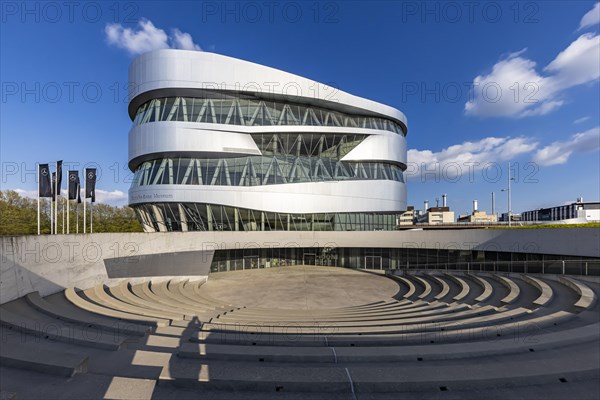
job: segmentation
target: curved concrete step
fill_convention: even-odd
[[[537,335],[534,341],[525,340],[505,339],[474,342],[469,344],[468,348],[462,343],[402,346],[403,345],[351,347],[303,347],[263,346],[256,346],[196,343],[182,343],[178,349],[178,356],[184,358],[212,359],[236,361],[246,361],[300,363],[377,363],[463,359],[543,351],[549,349],[556,349],[584,343],[594,343],[597,339],[600,322],[582,327]]]
[[[135,295],[130,291],[128,281],[123,281],[122,283],[108,288],[110,294],[118,300],[129,305],[143,309],[147,309],[151,312],[157,312],[164,316],[168,316],[172,320],[183,320],[185,319],[190,320],[192,316],[184,314],[181,309],[178,310],[161,304],[145,300]]]
[[[67,300],[76,306],[84,310],[109,317],[131,322],[146,324],[150,327],[156,328],[158,326],[168,326],[170,322],[168,319],[154,318],[142,316],[117,310],[99,305],[101,301],[98,298],[98,302],[92,302],[85,299],[75,292],[74,288],[66,288],[64,293]],[[91,296],[95,297],[93,293],[90,293]]]
[[[399,282],[404,286],[407,287],[407,291],[403,296],[403,298],[408,299],[413,296],[414,296],[417,290],[414,284],[408,279],[400,275],[397,275],[391,274],[387,276]]]
[[[467,275],[472,278],[478,284],[483,288],[483,290],[482,294],[475,298],[476,303],[477,302],[483,302],[488,300],[493,294],[493,288],[491,284],[485,279],[484,278],[474,274],[470,273]]]
[[[48,315],[61,320],[75,323],[99,330],[109,332],[138,336],[143,336],[149,331],[149,327],[140,325],[134,326],[131,324],[122,324],[119,320],[102,318],[98,317],[97,314],[87,313],[78,308],[70,308],[53,304],[41,297],[38,292],[32,292],[25,296],[26,301],[33,307],[42,312]]]
[[[193,308],[198,309],[198,313],[204,315],[211,314],[211,315],[220,310],[210,304],[199,299],[194,300],[190,299],[186,296],[181,295],[181,293],[168,289],[169,281],[162,281],[164,282],[151,283],[149,289],[157,296],[171,302],[179,302]],[[183,280],[181,284],[186,283]]]
[[[461,289],[459,293],[453,297],[453,300],[458,301],[462,300],[466,297],[467,297],[470,291],[470,287],[467,282],[463,279],[453,274],[449,273],[444,273],[445,277],[446,276],[460,286]]]
[[[524,308],[517,308],[491,314],[485,314],[493,311],[494,307],[489,307],[478,314],[479,309],[471,310],[443,316],[420,317],[403,320],[399,320],[392,324],[379,324],[375,326],[358,327],[328,326],[311,327],[273,326],[265,325],[261,326],[241,325],[220,325],[212,323],[204,324],[202,330],[207,331],[242,332],[246,334],[253,332],[271,334],[282,334],[294,337],[306,335],[311,336],[321,335],[325,332],[329,336],[353,334],[372,335],[403,333],[412,333],[464,329],[490,325],[509,320],[514,320],[532,311]],[[464,314],[465,318],[461,318]]]
[[[440,300],[445,297],[449,294],[450,288],[447,282],[443,279],[438,276],[433,274],[429,274],[429,276],[433,279],[440,285],[441,289],[441,290],[433,299]]]
[[[125,336],[121,336],[112,332],[98,331],[86,326],[71,324],[66,323],[38,312],[33,309],[21,298],[10,303],[4,304],[0,310],[0,323],[9,329],[14,331],[33,335],[40,340],[56,341],[109,350],[118,350],[125,340]]]
[[[420,285],[424,287],[424,290],[417,296],[419,299],[423,299],[430,295],[432,291],[432,287],[431,287],[430,283],[421,277],[415,275],[411,275],[411,279],[412,278],[418,281]]]
[[[551,287],[545,282],[540,279],[534,277],[529,275],[523,274],[522,276],[523,280],[533,286],[540,291],[540,295],[532,303],[539,306],[545,306],[552,301],[553,297],[553,291]]]
[[[131,305],[108,294],[105,290],[105,286],[102,284],[83,291],[83,292],[87,297],[105,307],[113,309],[117,311],[121,311],[146,317],[165,319],[171,321],[183,320],[182,317],[163,312],[151,310]]]
[[[576,292],[580,297],[578,301],[573,305],[580,310],[585,310],[591,308],[595,305],[597,298],[595,292],[588,286],[582,282],[578,280],[568,277],[564,276],[560,276],[559,281],[568,287]]]
[[[249,345],[288,346],[351,346],[380,346],[448,343],[457,342],[495,341],[502,337],[520,340],[529,340],[544,332],[544,329],[564,323],[575,318],[575,314],[564,311],[558,311],[553,313],[512,322],[498,323],[492,326],[486,325],[470,328],[466,331],[463,329],[409,333],[372,335],[322,335],[290,336],[281,334],[265,333],[259,335],[248,332],[211,332],[201,331],[190,340],[206,343]],[[529,315],[536,315],[525,308],[524,310]]]
[[[373,315],[356,318],[320,318],[316,317],[311,320],[289,319],[270,319],[266,318],[238,319],[235,312],[214,318],[209,322],[216,323],[222,323],[246,325],[261,325],[276,324],[280,326],[321,326],[328,325],[337,326],[357,324],[365,324],[376,325],[385,323],[395,320],[403,320],[417,317],[436,316],[441,316],[466,310],[471,308],[471,305],[454,303],[453,304],[444,306],[440,304],[434,308],[429,308],[408,313],[389,314],[381,315]]]
[[[463,364],[459,371],[452,367],[440,368],[434,363],[430,365],[426,363],[418,366],[396,365],[374,368],[370,365],[360,364],[346,366],[337,364],[305,368],[295,365],[281,365],[275,368],[254,363],[238,363],[239,368],[230,369],[230,363],[215,361],[201,361],[189,359],[177,358],[163,368],[160,377],[160,386],[165,384],[202,389],[225,389],[231,391],[294,392],[349,393],[390,393],[432,391],[441,387],[450,388],[451,391],[482,389],[492,390],[499,387],[513,387],[521,385],[543,385],[563,379],[570,381],[596,378],[598,373],[597,359],[598,349],[588,354],[582,354],[582,358],[565,363],[557,361],[533,363],[529,360],[506,360],[501,363],[494,362]]]
[[[520,294],[520,289],[518,285],[514,281],[508,277],[496,274],[489,275],[504,286],[509,289],[509,294],[502,299],[501,298],[501,302],[505,304],[511,304],[515,302],[519,298]]]
[[[148,301],[152,302],[158,305],[164,305],[166,310],[177,310],[188,315],[194,315],[203,320],[207,320],[214,315],[203,308],[196,305],[192,306],[191,304],[179,302],[163,296],[156,295],[150,288],[151,281],[147,281],[145,282],[131,286],[130,290],[139,297],[143,297]]]
[[[4,367],[10,367],[23,369],[40,372],[48,374],[70,377],[77,373],[83,373],[87,372],[88,366],[88,356],[77,354],[53,351],[53,349],[36,347],[35,349],[24,346],[8,346],[4,345],[0,347],[0,364]]]
[[[381,331],[395,330],[395,328],[403,329],[403,327],[410,326],[417,324],[436,324],[448,321],[459,321],[464,318],[475,316],[487,315],[495,311],[495,307],[490,306],[474,309],[469,309],[452,313],[431,315],[432,316],[417,316],[410,318],[385,320],[374,323],[371,321],[360,321],[340,323],[339,322],[333,323],[320,322],[309,324],[290,323],[283,325],[275,325],[267,323],[235,324],[221,322],[217,319],[203,325],[202,330],[233,331],[249,332],[254,331],[263,332],[263,331],[280,333],[285,332],[292,334],[321,334],[325,330],[334,334],[355,333],[362,332],[362,334],[375,334]]]
[[[426,313],[431,311],[443,313],[445,309],[452,310],[462,306],[458,303],[451,306],[447,303],[437,302],[428,303],[424,302],[415,307],[394,312],[382,313],[373,313],[360,315],[338,316],[328,316],[314,315],[301,318],[297,316],[289,316],[284,313],[279,313],[275,311],[268,313],[268,312],[257,314],[248,314],[240,310],[236,310],[218,315],[216,319],[240,322],[247,321],[270,321],[284,323],[292,321],[312,323],[320,321],[332,321],[330,322],[341,321],[363,320],[367,319],[374,320],[403,317],[413,315],[416,313]],[[462,305],[463,309],[470,306]]]

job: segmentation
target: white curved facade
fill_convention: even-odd
[[[129,203],[136,211],[146,231],[233,230],[394,230],[397,215],[406,208],[406,193],[403,172],[406,168],[406,140],[407,122],[403,113],[391,107],[339,91],[308,79],[253,63],[211,53],[177,50],[158,50],[141,55],[132,62],[129,72],[130,88],[129,114],[134,122],[129,134],[129,168],[136,173],[129,194]]]

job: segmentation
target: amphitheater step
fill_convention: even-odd
[[[98,336],[98,331],[87,326],[68,323],[61,321],[38,312],[32,308],[23,299],[19,299],[1,306],[0,313],[0,322],[9,329],[19,332],[30,334],[39,338],[68,343],[110,350],[118,350],[124,342],[126,337],[122,335],[100,331]]]
[[[239,363],[236,368],[231,368],[231,364],[224,362],[216,362],[206,363],[191,359],[173,358],[171,363],[163,368],[159,381],[159,385],[171,384],[176,386],[193,387],[204,389],[238,391],[283,392],[309,392],[334,393],[351,392],[351,386],[345,369],[340,367],[312,367],[308,368],[287,366],[267,367],[254,364],[246,365]]]
[[[119,320],[102,318],[95,314],[83,312],[82,309],[53,304],[41,297],[38,292],[34,292],[25,296],[27,302],[38,310],[63,321],[71,322],[89,327],[101,331],[138,336],[143,336],[150,329],[146,326],[129,324],[120,322]]]
[[[559,281],[573,290],[580,296],[579,300],[575,303],[575,307],[580,310],[584,310],[592,308],[595,304],[597,298],[595,292],[588,286],[582,282],[572,278],[564,276],[559,277]]]
[[[41,372],[50,374],[70,377],[77,373],[83,373],[87,372],[87,367],[88,357],[77,354],[59,352],[46,348],[45,349],[38,347],[34,349],[24,346],[10,346],[4,345],[0,347],[0,362],[1,366],[18,368]]]

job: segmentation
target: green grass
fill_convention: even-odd
[[[534,225],[530,225],[518,226],[518,222],[514,222],[511,227],[506,226],[502,226],[490,227],[490,229],[536,229],[559,228],[600,228],[600,222],[596,222],[581,224],[548,224]]]

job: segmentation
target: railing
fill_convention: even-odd
[[[439,270],[446,271],[485,272],[526,273],[574,275],[600,276],[600,260],[532,260],[528,261],[504,261],[482,262],[463,262],[431,264],[411,264],[408,262],[404,265],[399,265],[395,268],[390,269],[421,270]]]

